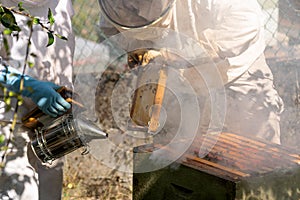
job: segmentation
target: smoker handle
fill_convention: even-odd
[[[42,123],[37,120],[44,115],[46,115],[37,107],[36,107],[32,110],[22,118],[22,125],[30,129],[34,129],[43,125]],[[63,86],[56,91],[67,101],[67,102],[73,104],[71,105],[75,105],[83,110],[84,108],[83,104],[79,103],[81,102],[75,101],[72,97],[73,93],[72,90],[69,89]],[[67,113],[71,112],[72,106],[67,112]]]

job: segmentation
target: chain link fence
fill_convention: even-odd
[[[285,110],[282,116],[282,122],[283,142],[296,147],[299,142],[300,138],[297,132],[299,124],[298,120],[299,118],[300,93],[298,77],[298,62],[300,59],[300,0],[258,0],[263,9],[263,14],[265,25],[266,48],[265,53],[267,60],[274,74],[274,81],[277,88],[285,103]],[[101,33],[98,26],[99,20],[99,8],[97,0],[92,0],[88,1],[82,0],[73,0],[75,15],[73,21],[76,38],[75,62],[74,63],[75,69],[81,66],[85,66],[88,73],[89,69],[94,69],[101,64],[104,55],[108,53],[103,46],[99,45],[99,37]]]
[[[288,59],[286,58],[292,59],[299,58],[297,46],[300,44],[300,38],[299,40],[300,32],[300,1],[296,0],[258,0],[263,9],[265,28],[266,44],[267,42],[266,54],[268,59]],[[93,42],[97,43],[102,33],[98,26],[99,20],[100,19],[99,15],[98,0],[92,0],[88,1],[80,0],[73,0],[75,15],[73,20],[74,30],[77,36],[85,39],[85,42],[88,48],[83,44],[77,47],[77,51],[80,56],[76,57],[75,61],[83,59],[98,46],[96,45],[92,45]]]

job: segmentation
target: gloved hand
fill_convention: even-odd
[[[158,50],[150,49],[138,49],[128,53],[128,57],[127,55],[128,61],[128,65],[130,68],[134,68],[140,66],[145,66],[152,61],[155,60],[160,60],[158,62],[163,62],[168,63],[176,62],[182,60],[182,58],[178,55],[169,51],[166,49],[163,48]],[[158,59],[163,59],[161,60]]]
[[[139,49],[128,53],[128,65],[131,69],[132,68],[139,66],[144,66],[148,64],[152,60],[157,57],[161,56],[161,52],[156,50],[144,49]]]
[[[23,76],[24,82],[24,86],[22,92],[21,90],[21,95],[27,97],[31,98],[44,113],[49,115],[53,117],[58,117],[56,116],[61,115],[67,111],[71,106],[68,102],[66,102],[64,98],[58,93],[57,94],[56,90],[61,87],[51,82],[41,81],[35,79],[29,76],[20,74],[17,70],[11,67],[7,67],[1,66],[0,83],[4,84],[8,89],[19,94],[20,90],[20,83]]]

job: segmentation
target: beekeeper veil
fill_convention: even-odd
[[[146,27],[153,24],[157,23],[162,18],[166,15],[172,6],[175,0],[99,0],[100,8],[103,14],[111,23],[117,27],[120,27],[124,29],[137,28]]]

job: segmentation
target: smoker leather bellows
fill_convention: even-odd
[[[204,139],[201,137],[196,139],[189,152],[183,155],[175,169],[171,167],[166,167],[156,171],[144,173],[135,173],[133,181],[133,199],[155,199],[159,200],[164,199],[175,199],[202,200],[212,199],[216,200],[253,199],[300,199],[300,156],[296,150],[284,146],[266,142],[257,138],[250,138],[235,134],[227,133],[222,133],[218,136],[211,135],[205,138],[205,144],[209,145],[217,140],[216,144],[206,156],[202,158],[198,157],[195,152],[199,152],[199,144],[201,145]],[[135,167],[139,166],[141,162],[146,159],[143,154],[136,154],[134,162]],[[135,149],[135,152],[148,152],[154,150],[146,146],[140,146]]]
[[[83,153],[87,151],[88,144],[91,140],[96,139],[103,139],[107,138],[107,134],[101,131],[97,126],[97,125],[80,115],[80,114],[84,109],[83,105],[79,102],[73,99],[73,92],[62,86],[58,91],[72,106],[70,110],[65,114],[56,118],[53,118],[45,114],[40,110],[36,107],[22,119],[23,125],[28,128],[32,130],[35,134],[31,141],[31,146],[33,150],[36,155],[42,162],[46,163],[46,162],[50,163],[55,160],[84,146],[85,150]],[[72,113],[77,113],[75,117]]]

